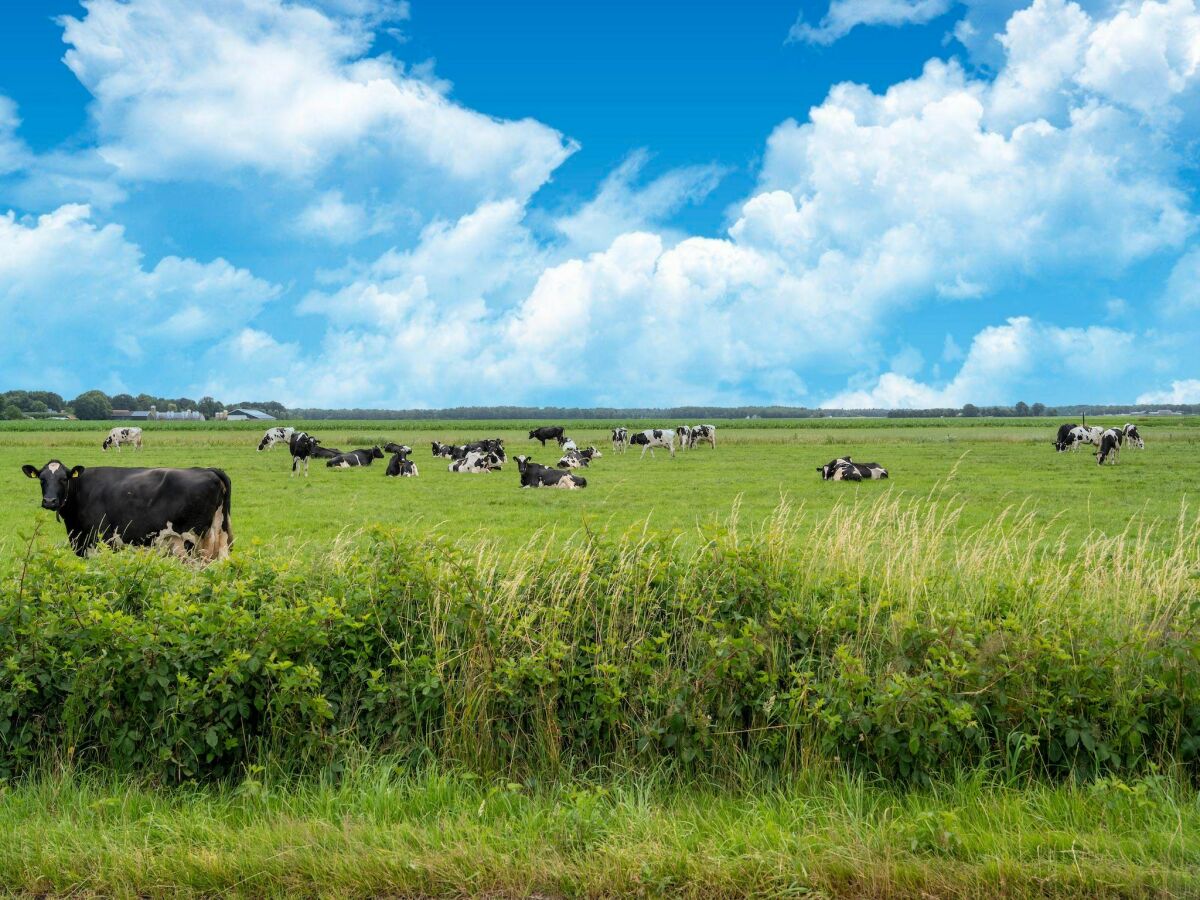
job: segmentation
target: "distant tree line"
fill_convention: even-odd
[[[341,420],[436,419],[512,420],[649,419],[695,421],[707,419],[844,418],[870,417],[893,418],[1072,417],[1165,410],[1187,414],[1200,414],[1200,404],[1080,404],[1049,407],[1041,403],[1018,402],[1012,406],[977,406],[969,403],[961,407],[914,409],[829,409],[783,406],[747,406],[731,407],[695,406],[630,408],[592,407],[469,406],[437,409],[350,409],[288,408],[276,401],[245,401],[227,404],[208,395],[197,400],[187,397],[168,398],[145,394],[118,393],[110,396],[99,390],[87,391],[68,401],[55,392],[12,390],[0,394],[0,417],[10,419],[47,417],[69,413],[80,419],[98,420],[111,418],[114,410],[174,412],[196,411],[210,419],[218,412],[238,408],[258,409],[280,418]]]

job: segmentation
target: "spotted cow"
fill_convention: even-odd
[[[400,445],[393,443],[388,443],[383,449],[393,454],[388,463],[385,473],[385,477],[418,477],[417,465],[407,457],[412,453],[412,448],[406,445]]]
[[[257,448],[260,452],[264,450],[272,449],[275,444],[280,443],[288,443],[295,429],[289,426],[280,426],[267,429]]]
[[[370,466],[374,460],[383,458],[383,453],[379,445],[371,448],[358,449],[340,454],[326,461],[326,466],[332,468],[349,468]]]
[[[106,451],[111,446],[119,452],[122,444],[132,444],[135,450],[142,450],[143,430],[139,427],[119,427],[111,429],[102,444],[102,451]]]
[[[465,456],[452,462],[448,467],[448,471],[475,474],[487,474],[493,471],[497,471],[502,468],[503,462],[497,453],[489,451],[468,451]]]
[[[612,429],[611,436],[612,446],[614,451],[624,453],[628,447],[630,437],[628,428],[622,427],[617,427]]]
[[[536,463],[527,457],[523,455],[516,458],[520,477],[521,488],[533,488],[546,487],[564,489],[579,489],[587,486],[587,480],[583,476],[577,475],[565,469],[550,468]]]
[[[643,449],[639,458],[643,458],[648,449],[654,457],[654,447],[667,448],[672,458],[675,454],[675,446],[674,442],[675,432],[669,429],[650,429],[633,433],[630,438],[630,444],[635,446],[640,445]]]

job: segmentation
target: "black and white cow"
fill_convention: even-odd
[[[498,454],[488,451],[468,451],[464,457],[457,459],[448,466],[448,471],[476,474],[484,474],[501,470],[503,463]]]
[[[499,438],[493,438],[491,439],[486,439],[466,444],[462,449],[468,452],[475,451],[489,453],[493,453],[499,457],[502,462],[507,462],[507,457],[504,448],[503,440]]]
[[[709,443],[711,448],[715,450],[716,440],[716,427],[709,424],[704,424],[691,427],[689,435],[689,449],[694,448],[701,442],[705,442]]]
[[[566,438],[560,442],[560,449],[565,453],[573,452],[578,450],[578,446],[574,440],[569,438]]]
[[[1066,423],[1059,426],[1054,445],[1057,452],[1063,452],[1074,448],[1079,435],[1077,434],[1078,425],[1074,423]]]
[[[384,449],[393,454],[388,463],[385,473],[385,477],[417,477],[419,473],[415,464],[408,457],[412,452],[412,448],[406,445],[398,445],[394,443],[388,443]]]
[[[582,450],[576,449],[568,450],[558,462],[558,468],[572,468],[587,467],[594,459],[602,457],[600,451],[593,446]]]
[[[102,444],[102,451],[106,451],[112,445],[119,452],[123,443],[131,443],[136,450],[142,450],[143,430],[139,427],[120,427],[111,429]]]
[[[448,459],[461,459],[467,454],[468,450],[465,445],[457,446],[434,441],[432,444],[432,450],[433,456]]]
[[[889,478],[889,471],[876,462],[864,463],[854,463],[849,456],[843,456],[835,459],[817,469],[824,480],[842,480],[859,481],[864,479],[873,480],[885,479]]]
[[[349,468],[370,466],[375,459],[382,459],[384,454],[378,445],[371,448],[358,449],[341,454],[327,460],[326,466],[332,468]]]
[[[26,476],[41,481],[42,507],[55,513],[64,524],[73,551],[82,557],[101,540],[117,548],[124,546],[156,546],[180,556],[192,556],[209,562],[227,557],[233,540],[230,517],[231,483],[224,470],[213,468],[86,468],[82,466],[69,467],[53,459],[40,469],[28,464],[21,468]]]
[[[257,448],[260,452],[264,450],[272,449],[276,443],[288,443],[295,429],[289,426],[279,426],[267,429]]]
[[[328,460],[342,455],[344,452],[337,448],[327,448],[318,445],[312,450],[311,455],[313,458],[324,459]]]
[[[1122,444],[1130,444],[1138,449],[1145,449],[1145,445],[1136,425],[1130,423],[1126,423],[1121,430],[1122,436]]]
[[[675,428],[675,435],[680,450],[685,451],[690,448],[691,442],[691,427],[686,425],[682,425]]]
[[[640,444],[643,448],[639,458],[644,458],[645,452],[649,449],[653,458],[655,447],[667,448],[672,458],[676,455],[674,442],[675,432],[668,429],[650,429],[633,433],[630,438],[630,444],[636,446]]]
[[[521,484],[521,488],[532,488],[547,487],[563,489],[579,489],[587,486],[587,480],[583,476],[577,475],[565,469],[550,468],[536,463],[523,455],[517,457],[517,461]]]
[[[295,476],[301,464],[303,464],[304,476],[308,477],[309,459],[317,455],[318,445],[318,440],[305,432],[299,431],[294,433],[287,439],[292,460],[292,468],[291,477]]]
[[[560,444],[565,440],[564,433],[564,428],[561,426],[544,426],[529,431],[529,440],[539,440],[543,448],[547,440],[554,439]]]
[[[1115,465],[1119,460],[1120,451],[1123,434],[1119,429],[1110,428],[1103,431],[1098,445],[1098,449],[1095,453],[1099,465],[1103,465],[1106,461]]]
[[[623,427],[617,427],[612,429],[611,436],[613,450],[619,452],[624,453],[629,444],[629,432],[627,428]]]

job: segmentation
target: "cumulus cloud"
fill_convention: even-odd
[[[118,225],[96,225],[87,206],[70,205],[29,222],[10,214],[0,217],[0,315],[6,326],[0,337],[0,378],[11,383],[36,383],[46,373],[72,372],[73,388],[113,383],[125,373],[145,367],[154,378],[161,378],[163,367],[191,365],[191,359],[176,356],[239,328],[280,292],[278,288],[219,258],[206,264],[169,255],[147,270],[141,252]]]
[[[627,157],[620,166],[606,177],[594,198],[555,220],[555,228],[567,237],[575,251],[584,253],[605,248],[621,234],[658,226],[685,205],[702,201],[717,187],[725,171],[713,164],[680,167],[673,169],[643,185],[638,185],[638,178],[649,161],[649,153],[640,149]]]
[[[389,171],[389,187],[397,194],[460,198],[467,208],[492,197],[528,197],[575,148],[557,131],[532,120],[498,120],[451,101],[434,81],[415,74],[387,54],[367,55],[381,11],[380,3],[356,2],[307,5],[270,0],[227,0],[183,5],[167,0],[86,0],[83,18],[63,17],[66,63],[94,97],[91,110],[100,141],[99,153],[126,179],[220,178],[247,171],[310,183],[336,169],[340,181],[353,181],[366,168]],[[389,4],[392,16],[405,11],[403,5]]]
[[[1137,404],[1191,404],[1200,403],[1200,379],[1185,379],[1173,381],[1169,389],[1148,392],[1140,395],[1137,399]]]
[[[957,374],[944,385],[928,385],[898,371],[885,372],[868,388],[845,390],[820,402],[823,408],[920,408],[957,407],[967,404],[1010,404],[1017,395],[1044,390],[1048,380],[1068,378],[1072,384],[1084,384],[1094,389],[1112,389],[1137,363],[1130,352],[1135,340],[1133,334],[1105,327],[1064,328],[1037,322],[1028,317],[1013,317],[1003,325],[986,328],[975,337]]]
[[[946,13],[953,5],[952,0],[831,0],[828,10],[816,26],[805,23],[803,11],[789,32],[788,41],[825,45],[832,44],[860,25],[883,25],[895,27],[910,24],[924,24]]]

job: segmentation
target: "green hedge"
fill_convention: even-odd
[[[885,565],[852,565],[831,549],[794,547],[777,527],[748,538],[721,531],[696,555],[641,538],[584,538],[529,547],[515,555],[436,538],[412,544],[400,532],[381,529],[316,561],[251,550],[200,572],[144,552],[105,553],[84,562],[65,554],[34,555],[0,590],[0,775],[8,777],[63,758],[175,780],[219,776],[264,759],[294,771],[334,763],[346,748],[364,746],[484,768],[532,772],[610,763],[717,770],[749,763],[772,770],[796,769],[819,757],[892,779],[920,781],[955,767],[987,764],[1021,775],[1086,775],[1181,763],[1195,773],[1200,745],[1200,651],[1195,581],[1180,580],[1179,597],[1147,599],[1145,615],[1118,613],[1088,592],[1081,569],[1049,558],[1038,577],[1007,578],[978,559],[930,561],[928,575],[900,584]]]

